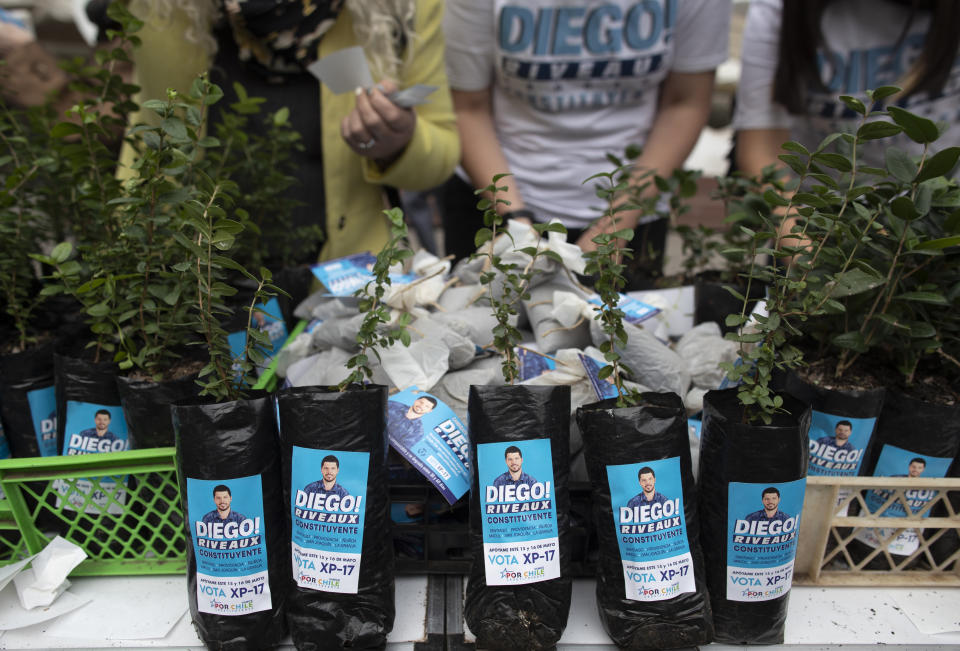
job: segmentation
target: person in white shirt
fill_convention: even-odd
[[[586,251],[596,247],[592,240],[600,231],[612,232],[612,225],[599,220],[603,207],[587,177],[612,170],[607,154],[622,156],[627,144],[643,146],[633,176],[636,180],[645,169],[666,177],[684,163],[709,115],[715,68],[727,58],[730,0],[448,0],[445,21],[447,67],[462,144],[461,172],[470,190],[487,186],[495,174],[512,173],[499,184],[507,185],[505,215],[544,223],[558,218],[572,234],[569,238]],[[447,244],[461,236],[472,247],[472,234],[480,224],[477,214],[445,210]],[[624,211],[618,229],[634,227],[647,216]]]

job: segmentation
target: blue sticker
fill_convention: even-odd
[[[702,428],[702,418],[688,418],[688,434],[700,440]]]
[[[597,396],[599,400],[618,397],[618,392],[616,386],[612,383],[614,379],[612,375],[603,380],[599,380],[599,373],[602,368],[609,365],[599,362],[591,357],[580,353],[578,356],[584,368]]]
[[[51,386],[26,392],[40,456],[44,457],[57,455],[57,424],[55,387]]]
[[[63,455],[83,455],[124,451],[129,449],[127,425],[120,405],[104,405],[67,400],[65,418]],[[61,506],[61,497],[74,509],[93,514],[103,513],[122,514],[126,500],[126,476],[118,483],[114,477],[98,477],[87,479],[54,480],[53,486],[59,495],[57,506]]]
[[[556,363],[553,359],[529,350],[525,348],[517,348],[516,351],[519,362],[520,379],[522,381],[537,377],[542,374],[556,369]]]
[[[953,459],[920,454],[893,445],[885,444],[880,452],[873,476],[905,477],[945,477]],[[907,515],[905,507],[898,499],[878,514],[878,510],[895,492],[891,490],[871,490],[866,492],[865,501],[870,511],[882,517],[903,517]],[[890,553],[902,555],[910,555],[920,546],[917,529],[908,529],[898,534],[886,545]],[[911,489],[903,492],[912,514],[917,514],[924,510],[927,504],[937,496],[938,492],[932,489]],[[893,536],[895,528],[866,528],[857,533],[857,539],[875,548],[882,546],[882,539]],[[920,517],[929,517],[929,509]]]
[[[8,442],[6,438],[4,430],[1,421],[0,424],[0,459],[7,459],[11,457],[11,455]],[[0,491],[0,495],[2,495],[2,491]]]
[[[327,289],[330,295],[337,296],[352,296],[358,290],[362,289],[373,279],[372,270],[377,258],[369,252],[364,252],[313,265],[312,270],[313,274]],[[415,275],[390,273],[391,284],[400,285],[408,284],[416,279]]]
[[[844,476],[855,476],[859,474],[865,452],[875,425],[876,418],[855,418],[832,415],[814,410],[812,414],[811,425],[809,432],[809,475]]]
[[[358,593],[358,583],[364,528],[369,462],[370,453],[312,449],[294,446],[292,451],[291,474],[292,559],[294,576],[298,586],[319,591],[354,594]]]
[[[466,427],[450,407],[435,397],[412,387],[389,397],[387,405],[387,434],[390,445],[439,490],[449,504],[453,504],[469,490],[471,467],[469,457],[469,440]]]
[[[643,302],[635,298],[620,293],[617,307],[624,313],[624,320],[629,323],[638,324],[652,317],[661,312],[661,309]],[[603,302],[598,294],[593,294],[587,299],[590,304],[603,307]]]
[[[767,484],[730,482],[728,492],[727,587],[726,598],[733,601],[754,602],[772,600],[783,596],[790,590],[806,480],[800,479],[790,482]]]
[[[523,441],[480,444],[477,448],[477,466],[481,511],[485,575],[487,585],[519,585],[549,580],[560,577],[558,529],[556,515],[555,492],[550,439],[532,439]]]
[[[621,560],[623,566],[626,598],[637,601],[657,601],[669,599],[684,593],[695,592],[694,568],[688,542],[684,511],[679,456],[666,459],[631,464],[607,466],[607,474]]]
[[[186,477],[190,529],[196,562],[197,600],[199,612],[230,616],[242,615],[271,609],[271,595],[269,585],[261,476],[254,475],[224,480],[204,480]]]

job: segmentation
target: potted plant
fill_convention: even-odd
[[[599,572],[596,591],[597,605],[604,628],[620,648],[676,648],[709,643],[712,638],[712,624],[704,580],[703,558],[699,548],[695,497],[685,412],[681,399],[674,393],[639,393],[624,386],[625,368],[616,347],[626,345],[627,335],[619,305],[626,259],[633,253],[621,243],[632,241],[632,231],[625,229],[595,236],[596,250],[587,253],[587,273],[595,276],[594,288],[601,300],[595,316],[608,338],[599,347],[608,363],[598,373],[599,379],[613,382],[618,396],[578,408],[577,419],[584,438],[587,468],[593,489],[593,512],[600,548]],[[604,180],[596,194],[607,203],[603,218],[616,225],[618,213],[631,207],[628,203],[617,204],[617,198],[628,186],[621,169],[591,177]],[[647,544],[655,530],[661,543]]]
[[[191,325],[209,357],[199,373],[202,397],[172,406],[183,511],[191,542],[188,546],[188,596],[193,620],[202,640],[211,647],[233,642],[256,648],[274,646],[286,635],[284,607],[290,564],[289,545],[285,537],[280,457],[274,402],[269,396],[252,393],[256,365],[262,362],[268,336],[253,325],[257,306],[278,291],[270,282],[270,272],[262,268],[260,278],[252,275],[229,256],[242,226],[226,212],[238,189],[231,181],[211,177],[198,168],[193,193],[182,201],[178,215],[183,226],[175,238],[185,260],[173,270],[191,281],[192,290],[183,295]],[[257,284],[247,310],[245,354],[234,358],[222,322],[229,311],[224,300],[237,292],[225,282],[227,272],[240,272]],[[201,77],[191,93],[201,97],[217,97],[219,90]],[[210,551],[245,548],[242,558]]]
[[[315,644],[323,647],[382,648],[395,620],[393,545],[383,543],[390,538],[390,503],[385,450],[387,391],[384,385],[368,384],[373,377],[372,357],[397,342],[409,345],[408,313],[394,319],[385,298],[391,285],[390,270],[413,254],[402,245],[408,233],[401,210],[394,208],[384,212],[391,224],[391,236],[373,263],[371,280],[356,293],[363,319],[356,337],[358,349],[345,366],[352,372],[336,387],[303,387],[284,389],[277,394],[284,490],[294,572],[288,581],[287,618],[295,645]],[[324,521],[347,524],[348,535],[330,535],[315,524]]]
[[[480,282],[488,288],[490,306],[498,324],[493,329],[493,345],[500,357],[504,386],[471,386],[468,401],[470,425],[470,454],[475,466],[470,493],[470,534],[473,562],[466,590],[464,615],[480,646],[493,649],[551,649],[563,633],[569,611],[571,582],[566,568],[570,561],[568,472],[569,468],[569,388],[514,384],[520,378],[515,348],[521,336],[513,322],[535,271],[535,263],[541,256],[556,260],[560,256],[537,245],[520,249],[518,255],[501,255],[498,237],[512,241],[496,208],[508,203],[497,195],[507,189],[497,183],[506,176],[496,174],[477,207],[484,212],[485,227],[478,231],[474,240],[485,263]],[[560,224],[534,224],[538,236],[550,231],[566,232]]]

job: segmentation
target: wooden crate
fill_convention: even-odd
[[[848,586],[926,586],[937,587],[960,586],[960,550],[954,545],[949,554],[935,559],[931,546],[949,532],[960,535],[960,478],[858,477],[833,477],[811,476],[807,478],[806,494],[802,514],[793,582],[797,585]],[[883,544],[864,557],[850,554],[848,546],[862,530],[873,528],[881,540],[889,541],[902,532],[913,528],[918,532],[918,549],[908,556],[891,555]],[[904,491],[916,489],[936,490],[936,494],[918,513],[911,513]],[[870,490],[883,490],[887,499],[874,512],[869,509],[864,496]],[[881,513],[898,501],[908,515],[904,517],[881,517]],[[868,567],[875,560],[885,560],[891,569],[877,570]],[[859,507],[859,515],[847,516],[849,506]]]

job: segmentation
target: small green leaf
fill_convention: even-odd
[[[839,98],[847,107],[861,115],[865,115],[867,111],[862,101],[854,97],[847,95],[840,95]]]
[[[887,108],[887,112],[896,123],[903,128],[905,134],[917,143],[926,144],[933,142],[939,137],[939,131],[936,125],[933,121],[919,116],[896,106],[891,106]]]
[[[949,303],[943,295],[930,292],[915,291],[913,292],[908,292],[896,295],[892,298],[899,300],[907,300],[939,305],[949,305]]]
[[[857,132],[858,138],[863,141],[890,137],[898,134],[902,132],[902,128],[896,124],[882,120],[877,120],[865,124],[860,127]]]
[[[917,210],[913,202],[907,196],[900,196],[893,199],[890,204],[891,209],[894,215],[899,218],[908,221],[919,218],[921,215]]]
[[[956,165],[957,161],[960,156],[960,147],[950,147],[939,151],[925,162],[922,168],[914,181],[919,183],[938,176],[946,176]]]
[[[894,147],[888,147],[885,152],[885,159],[888,171],[892,175],[898,180],[905,183],[911,183],[917,175],[918,168],[908,154],[902,150]]]
[[[57,263],[63,263],[69,258],[73,249],[71,242],[61,242],[55,246],[50,255]]]

